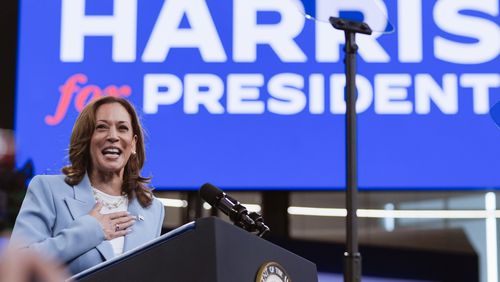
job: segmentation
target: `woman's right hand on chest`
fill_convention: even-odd
[[[89,214],[98,220],[104,232],[105,238],[106,240],[110,240],[127,234],[132,231],[131,227],[135,222],[135,216],[130,215],[127,211],[116,212],[107,214],[101,214],[100,211],[102,207],[102,203],[98,202]]]

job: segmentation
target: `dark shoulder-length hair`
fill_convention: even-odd
[[[133,132],[137,137],[136,144],[136,154],[131,155],[124,169],[122,191],[127,194],[131,201],[135,196],[142,207],[146,207],[152,204],[152,192],[147,186],[151,178],[141,177],[140,172],[144,164],[145,158],[144,133],[140,121],[134,108],[126,99],[112,96],[106,96],[90,102],[80,113],[74,125],[71,136],[69,150],[69,157],[70,165],[63,167],[62,171],[66,176],[65,181],[70,185],[75,185],[81,182],[84,177],[86,172],[91,170],[90,142],[96,125],[95,116],[99,107],[105,104],[117,103],[123,106],[130,115]]]

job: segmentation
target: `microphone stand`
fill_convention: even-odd
[[[265,224],[261,215],[255,212],[248,213],[247,209],[242,205],[238,201],[226,194],[222,194],[228,199],[235,205],[231,208],[235,211],[233,212],[228,212],[231,221],[237,226],[251,233],[255,233],[257,236],[262,237],[270,232],[270,228]]]
[[[356,101],[357,97],[356,88],[356,55],[358,47],[355,41],[355,37],[356,33],[371,34],[372,32],[369,26],[365,23],[356,22],[334,17],[330,17],[330,22],[335,29],[343,30],[345,34],[345,46],[344,51],[346,56],[344,61],[345,65],[346,83],[346,88],[345,92],[346,98],[346,182],[346,206],[347,210],[346,225],[346,233],[347,249],[344,255],[344,282],[356,282],[361,281],[361,255],[358,248],[358,223],[356,214],[357,210],[357,143]]]

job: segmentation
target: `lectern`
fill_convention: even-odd
[[[188,224],[161,236],[155,240],[111,260],[107,261],[74,276],[75,281],[134,281],[211,282],[260,281],[275,281],[312,282],[317,281],[317,274],[315,264],[276,245],[241,229],[216,217],[207,217]]]

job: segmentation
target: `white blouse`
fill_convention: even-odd
[[[123,211],[127,211],[128,205],[128,198],[126,195],[118,196],[110,195],[99,190],[93,187],[92,188],[95,200],[100,201],[103,205],[101,210],[101,214],[106,214]],[[124,236],[120,236],[109,241],[111,243],[113,250],[115,256],[119,255],[123,253],[124,243]]]

